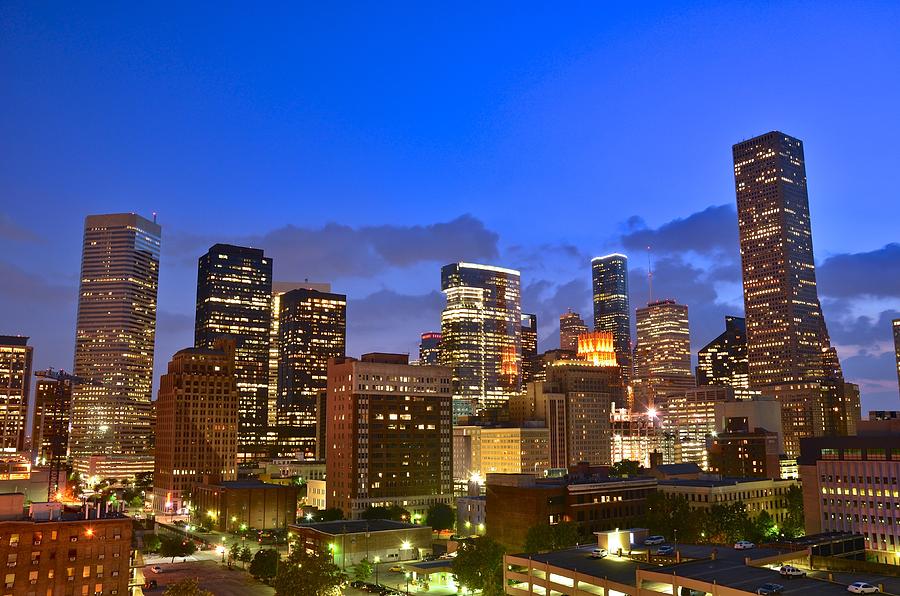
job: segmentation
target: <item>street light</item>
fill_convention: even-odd
[[[379,581],[378,576],[379,570],[380,556],[376,555],[373,560],[374,560],[375,570],[376,585],[379,585]]]
[[[225,553],[226,549],[225,549],[224,545],[221,545],[216,548],[216,552],[220,554],[222,559],[222,563],[225,563]]]
[[[406,572],[405,574],[406,584],[406,593],[408,596],[409,592],[409,588],[410,576],[411,576],[410,572]]]

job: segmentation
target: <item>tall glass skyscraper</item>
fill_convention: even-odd
[[[696,373],[698,385],[706,385],[729,386],[735,388],[735,394],[741,396],[745,395],[749,385],[745,319],[739,317],[725,316],[726,329],[722,334],[698,351],[698,363]]]
[[[268,390],[269,339],[271,321],[272,259],[265,256],[263,250],[217,243],[199,259],[198,272],[195,331],[195,347],[215,349],[217,339],[228,338],[235,341],[235,378],[238,394],[238,442],[240,459],[250,459],[265,451],[265,434],[267,423]]]
[[[30,397],[33,352],[32,347],[28,345],[28,337],[20,336],[0,336],[0,452],[20,451],[24,449],[25,429]],[[37,437],[32,436],[32,441]]]
[[[635,401],[639,410],[661,404],[666,396],[674,392],[695,386],[695,380],[691,370],[691,355],[688,307],[677,303],[673,300],[663,300],[650,303],[636,311],[638,341],[635,350]]]
[[[522,317],[520,299],[520,272],[511,269],[479,264],[460,262],[444,266],[441,271],[441,286],[447,300],[441,321],[441,363],[452,368],[454,391],[454,420],[461,415],[469,415],[504,405],[509,398],[520,393],[522,377],[521,359],[522,349],[521,329]]]
[[[82,474],[121,477],[154,470],[150,447],[151,398],[156,320],[161,226],[135,214],[89,215],[85,220],[76,334],[74,375],[91,380],[73,387],[70,451],[76,471]]]
[[[421,334],[419,348],[419,365],[435,365],[439,364],[440,356],[440,352],[441,332],[426,332]]]
[[[632,347],[628,285],[628,260],[626,255],[614,253],[614,254],[592,258],[592,276],[594,319],[594,331],[612,332],[618,364],[623,367],[623,378],[627,384],[632,375]]]
[[[521,319],[521,357],[522,383],[532,382],[534,379],[537,365],[538,351],[538,331],[537,314],[523,313]]]

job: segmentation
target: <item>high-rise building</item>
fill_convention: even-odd
[[[560,349],[573,351],[577,351],[578,345],[578,337],[588,332],[588,328],[579,313],[573,311],[569,308],[566,313],[560,315],[559,323],[560,343]]]
[[[709,385],[726,386],[732,387],[740,397],[748,392],[749,384],[745,319],[732,316],[725,316],[726,330],[698,352],[698,364],[696,370],[697,386]]]
[[[537,315],[531,314],[523,313],[521,319],[521,354],[522,382],[525,383],[533,381],[538,363],[538,338]]]
[[[214,349],[216,341],[224,337],[235,340],[235,376],[239,398],[238,441],[240,459],[247,460],[259,457],[265,453],[266,430],[268,419],[269,342],[271,321],[272,277],[272,259],[265,256],[263,250],[217,243],[199,258],[195,326],[195,347]]]
[[[895,319],[892,323],[894,341],[895,351],[895,359],[898,377],[898,385],[900,385],[900,319]]]
[[[300,288],[283,294],[280,300],[278,402],[278,427],[280,448],[302,453],[309,458],[315,457],[316,451],[318,395],[327,388],[328,361],[345,356],[346,332],[346,295]]]
[[[35,408],[32,427],[32,451],[39,460],[49,462],[66,459],[69,436],[69,428],[72,392],[72,380],[64,377],[58,380],[52,379],[41,379],[37,381],[35,392]]]
[[[637,309],[637,344],[635,350],[635,378],[634,387],[635,407],[641,410],[651,407],[663,405],[667,395],[693,387],[695,383],[691,368],[690,332],[687,306],[678,304],[673,300],[660,300],[649,304],[645,307]]]
[[[442,313],[441,328],[442,335],[441,354],[442,364],[451,368],[453,376],[454,420],[461,415],[471,415],[486,409],[502,407],[509,398],[521,392],[521,330],[520,275],[519,271],[486,265],[461,262],[443,266],[441,273],[442,290],[446,296],[447,303]]]
[[[267,408],[266,444],[277,447],[278,443],[277,414],[278,390],[278,365],[280,356],[279,341],[279,324],[281,296],[285,293],[294,289],[305,288],[327,293],[331,291],[330,283],[288,282],[273,281],[271,305],[271,320],[269,338],[268,393]]]
[[[452,498],[451,371],[442,366],[415,366],[408,364],[408,356],[395,354],[366,354],[359,360],[351,358],[334,358],[328,368],[328,450],[326,458],[327,491],[326,502],[328,508],[340,508],[348,519],[358,519],[368,507],[400,505],[414,514],[426,514],[429,505],[440,502],[450,504]]]
[[[674,435],[675,445],[675,461],[679,463],[693,462],[705,469],[708,463],[706,445],[707,439],[717,433],[716,414],[716,407],[734,398],[733,388],[726,386],[715,386],[705,385],[674,394],[668,397],[664,413],[665,428]]]
[[[178,351],[169,363],[167,373],[161,376],[157,402],[154,486],[154,508],[159,513],[181,513],[188,507],[194,487],[199,484],[213,484],[237,479],[238,394],[235,371],[235,340],[223,337],[217,340],[214,348],[189,348]]]
[[[630,382],[632,375],[632,366],[633,350],[631,334],[628,283],[628,260],[626,255],[614,254],[592,258],[592,277],[594,316],[594,331],[613,332],[617,360],[622,368],[626,384]]]
[[[15,452],[24,450],[26,420],[30,395],[33,352],[32,347],[28,345],[28,337],[20,336],[0,336],[0,452]]]
[[[441,332],[426,332],[421,334],[419,349],[419,365],[438,365],[440,362],[440,352]]]
[[[85,220],[76,334],[74,375],[91,380],[73,387],[70,451],[75,469],[82,474],[121,477],[153,470],[153,459],[150,450],[150,427],[153,362],[156,322],[161,226],[135,214],[89,215]]]

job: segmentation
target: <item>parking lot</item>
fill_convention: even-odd
[[[159,583],[156,589],[143,591],[146,595],[162,594],[167,586],[186,578],[197,578],[200,583],[200,587],[211,591],[217,596],[271,596],[275,593],[274,589],[257,582],[248,574],[239,570],[229,570],[218,562],[206,561],[190,561],[174,563],[159,563],[163,573],[154,573],[151,569],[152,565],[148,565],[143,568],[143,575],[146,580],[155,580]]]

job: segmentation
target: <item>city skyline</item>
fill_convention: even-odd
[[[442,303],[436,272],[444,263],[467,260],[522,270],[523,310],[539,315],[541,351],[554,346],[558,316],[569,307],[585,315],[591,311],[584,259],[617,251],[629,255],[632,307],[646,303],[646,245],[652,245],[655,295],[691,306],[693,347],[705,345],[719,334],[723,316],[743,314],[737,262],[737,228],[729,150],[733,143],[776,128],[803,140],[807,152],[810,203],[821,304],[848,380],[860,383],[864,408],[893,409],[898,396],[889,321],[900,316],[895,225],[900,208],[888,193],[895,187],[895,120],[885,119],[898,89],[871,56],[893,63],[899,55],[888,23],[896,22],[896,8],[885,7],[849,14],[834,6],[815,10],[817,32],[867,31],[840,51],[791,23],[810,18],[800,6],[777,12],[780,36],[771,34],[773,7],[747,6],[730,15],[696,12],[698,40],[676,27],[687,19],[662,8],[602,20],[585,10],[583,24],[547,30],[560,17],[516,15],[499,39],[481,25],[449,20],[473,35],[473,44],[460,44],[444,35],[414,41],[421,57],[391,64],[408,82],[384,89],[381,74],[399,43],[377,33],[383,47],[336,79],[354,53],[340,54],[340,68],[305,66],[278,85],[273,76],[295,71],[273,56],[324,55],[333,42],[319,34],[292,38],[287,51],[263,43],[257,60],[226,63],[235,50],[207,32],[201,36],[216,52],[185,42],[160,52],[161,40],[129,19],[120,36],[104,35],[123,14],[39,14],[57,41],[53,46],[37,39],[21,8],[6,4],[3,14],[13,26],[0,42],[19,85],[0,113],[16,149],[0,168],[0,187],[10,199],[0,211],[0,265],[16,291],[0,292],[3,332],[31,335],[37,367],[71,368],[71,330],[74,326],[80,220],[88,213],[157,212],[166,232],[162,247],[155,384],[169,356],[190,343],[194,298],[183,290],[196,282],[196,258],[217,241],[259,246],[275,261],[274,279],[321,279],[348,296],[348,354],[380,350],[415,353],[420,332],[436,328]],[[759,102],[756,93],[734,95],[754,63],[788,55],[796,44],[806,47],[807,70],[773,75],[793,93],[789,102]],[[645,81],[665,80],[673,103],[665,110]],[[621,35],[658,51],[632,54],[608,39]],[[222,14],[225,32],[264,25]],[[335,35],[356,37],[372,20],[345,22]],[[77,85],[72,72],[103,73],[99,85]],[[142,101],[147,115],[136,123],[121,107]],[[126,140],[100,117],[101,112],[131,131]],[[137,43],[139,50],[107,65],[126,43]],[[469,91],[452,103],[446,98],[445,85]],[[875,97],[864,91],[874,79],[889,86]],[[420,60],[444,65],[439,74],[422,69]],[[566,208],[553,210],[546,197],[556,197]],[[495,53],[498,40],[516,51]],[[84,157],[85,166],[70,164],[73,153]],[[835,84],[844,94],[822,93]],[[222,76],[206,76],[213,63]],[[86,48],[87,35],[101,45]]]

